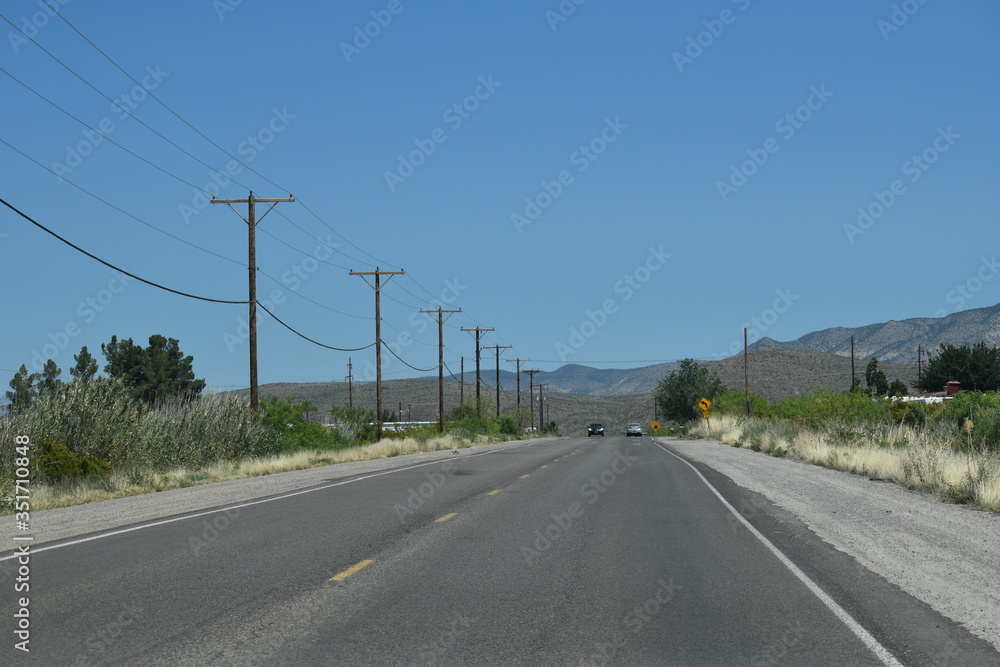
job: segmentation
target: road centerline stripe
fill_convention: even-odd
[[[501,490],[499,488],[488,493],[487,495],[492,496],[497,494],[500,493]]]
[[[375,561],[368,559],[370,560],[363,560],[351,567],[341,572],[330,579],[330,581],[343,581],[352,575],[356,573],[374,562]]]
[[[435,522],[443,522],[448,520],[458,515],[456,514],[458,513],[449,513],[435,520]]]

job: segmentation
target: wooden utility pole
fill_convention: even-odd
[[[226,204],[248,224],[249,240],[248,264],[249,278],[249,311],[248,318],[250,358],[250,400],[253,413],[257,417],[259,408],[257,354],[256,288],[256,271],[255,232],[257,224],[279,203],[292,202],[296,201],[291,195],[287,198],[256,198],[251,190],[247,199],[212,199],[210,203],[215,204]],[[262,216],[258,222],[256,218],[255,207],[256,202],[273,204]],[[248,204],[248,217],[244,218],[232,205],[235,204]]]
[[[543,424],[545,419],[544,388],[548,383],[539,383],[538,387],[539,389],[539,431],[541,432],[544,428]]]
[[[516,413],[517,417],[519,434],[523,431],[523,421],[520,410],[521,406],[521,381],[520,377],[521,373],[521,362],[530,360],[528,359],[516,359],[512,360],[507,360],[508,363],[516,363],[516,393],[517,391],[516,404],[517,408]]]
[[[474,328],[462,328],[461,331],[475,332],[476,346],[476,392],[477,418],[482,418],[481,411],[480,395],[481,383],[480,379],[481,367],[481,357],[480,353],[481,349],[480,345],[482,334],[488,332],[496,330],[492,328],[485,329],[480,327]]]
[[[746,327],[744,329],[744,360],[745,384],[746,415],[750,418],[751,412],[751,408],[749,394],[748,356],[748,331]]]
[[[854,337],[852,334],[851,339],[851,391],[854,392],[855,382],[855,358],[854,341]]]
[[[531,411],[531,426],[534,430],[534,410],[533,393],[534,385],[533,380],[535,374],[540,372],[540,369],[523,370],[523,373],[529,374],[529,404]]]
[[[516,359],[512,360],[505,360],[509,363],[515,363],[516,365],[517,398],[516,401],[517,408],[520,409],[521,405],[521,382],[520,378],[521,372],[520,365],[521,367],[521,362],[531,360],[529,359]]]
[[[496,349],[496,409],[497,419],[500,419],[500,395],[501,391],[500,372],[500,349],[508,349],[512,347],[508,345],[504,346],[497,345],[495,346],[488,346],[483,349]]]
[[[920,382],[922,375],[922,346],[918,344],[918,386]]]
[[[348,369],[349,372],[347,377],[349,388],[349,407],[353,408],[353,383],[352,364],[352,360],[349,356]]]
[[[368,284],[374,288],[375,298],[376,371],[377,435],[381,440],[383,412],[382,402],[383,396],[382,389],[381,346],[381,329],[380,306],[381,276],[386,275],[391,280],[392,276],[403,275],[406,271],[381,271],[377,266],[375,272],[360,272],[350,271],[351,276],[361,276]],[[374,276],[374,284],[368,282],[367,276]]]
[[[460,405],[464,405],[464,357],[461,357],[460,366]]]
[[[439,340],[439,432],[444,433],[444,357],[443,334],[444,313],[452,314],[462,312],[462,309],[450,310],[444,310],[440,307],[436,310],[421,310],[420,313],[437,313]]]

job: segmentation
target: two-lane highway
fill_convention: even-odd
[[[511,665],[894,664],[903,646],[910,664],[930,664],[933,656],[911,651],[904,637],[866,611],[864,599],[834,600],[765,536],[741,520],[696,469],[649,438],[600,438],[570,438],[451,458],[333,482],[302,491],[90,540],[52,545],[32,555],[32,654],[24,657],[3,646],[3,664],[351,664]],[[823,571],[829,581],[838,581],[837,565]],[[900,592],[899,605],[921,606]],[[858,573],[847,568],[842,576],[857,582]],[[11,618],[13,606],[5,602],[4,617]]]

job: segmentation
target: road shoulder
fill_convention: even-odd
[[[986,640],[1000,652],[1000,629],[995,622],[1000,616],[1000,515],[988,511],[942,503],[935,496],[864,477],[723,445],[714,441],[657,440],[692,462],[701,463],[724,475],[737,485],[759,495],[804,523],[817,537],[853,558],[862,566]],[[736,508],[753,523],[753,514],[765,510],[752,505]]]

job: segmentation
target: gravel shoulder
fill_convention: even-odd
[[[463,449],[431,452],[325,466],[215,483],[121,498],[83,505],[31,512],[31,534],[35,548],[48,543],[155,521],[161,519],[217,508],[221,508],[282,494],[290,493],[359,476],[446,459],[471,456],[488,452],[549,442],[557,438],[541,438],[531,440],[479,445]],[[13,517],[0,517],[0,543],[5,547],[0,553],[9,552],[16,532]]]
[[[803,521],[819,538],[854,558],[857,562],[990,643],[1000,650],[1000,514],[941,502],[934,496],[860,476],[724,445],[714,441],[691,441],[659,439],[684,457],[709,466],[742,487],[762,495]]]

